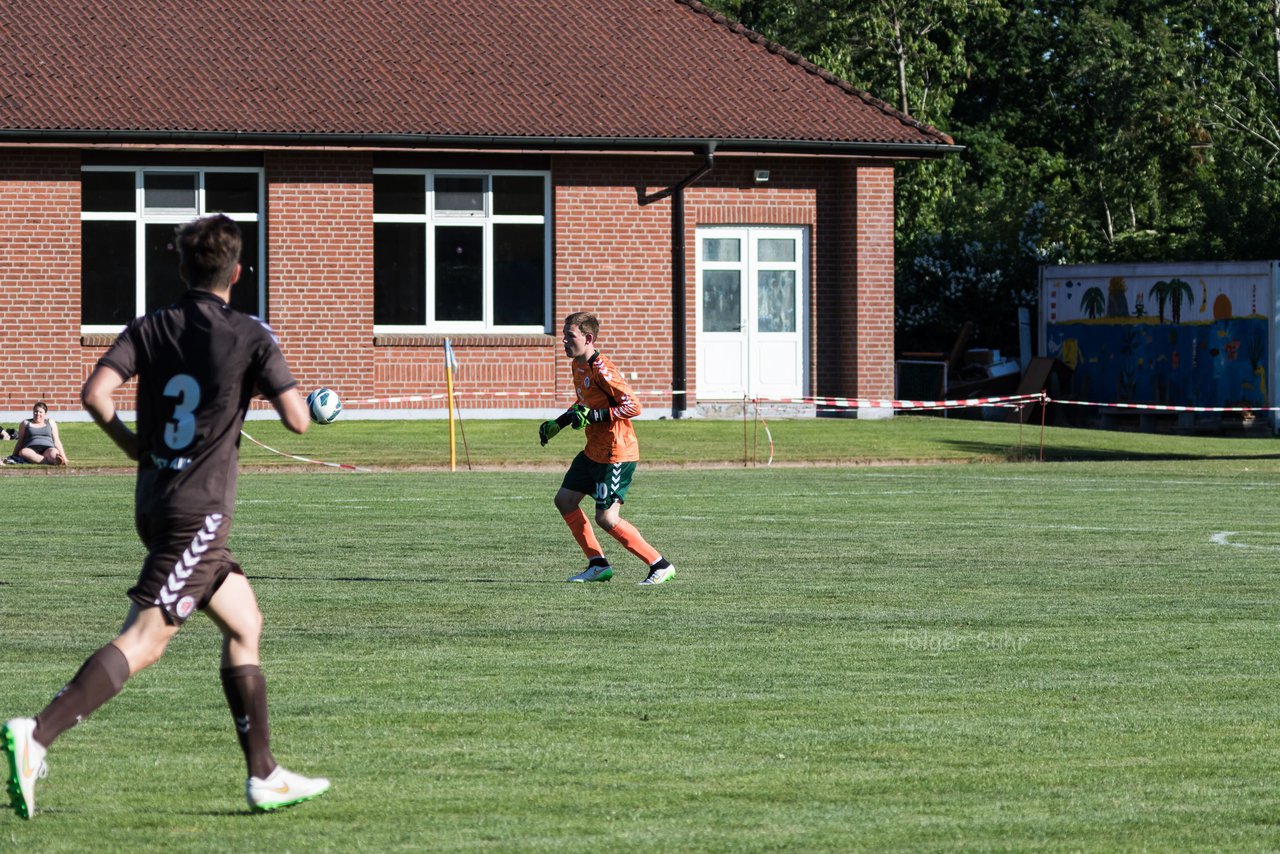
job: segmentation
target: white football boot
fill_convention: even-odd
[[[675,577],[675,567],[673,564],[661,569],[655,569],[651,568],[648,575],[639,585],[649,585],[649,586],[662,584],[670,579]]]
[[[293,805],[317,797],[329,789],[330,781],[325,778],[308,778],[294,773],[278,765],[274,771],[264,779],[249,776],[246,785],[246,798],[251,809],[255,811],[269,811]]]
[[[614,574],[611,566],[607,564],[590,564],[584,571],[567,579],[568,582],[604,582],[610,580]]]
[[[35,812],[35,798],[34,793],[36,780],[47,776],[48,770],[45,760],[47,749],[34,740],[33,733],[37,723],[31,718],[16,718],[8,721],[0,730],[0,747],[7,756],[8,774],[7,787],[12,807],[19,816],[30,820]]]

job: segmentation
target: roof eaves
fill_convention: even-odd
[[[934,158],[964,150],[953,143],[933,143],[722,138],[677,138],[528,136],[300,132],[229,132],[161,130],[27,129],[0,129],[0,143],[11,144],[61,143],[86,145],[103,144],[143,144],[294,147],[314,146],[381,149],[392,148],[439,148],[458,150],[584,151],[589,150],[636,151],[665,150],[703,152],[710,146],[722,153],[862,155],[893,158]]]

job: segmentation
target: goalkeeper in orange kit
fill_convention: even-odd
[[[586,429],[587,447],[575,457],[553,501],[590,562],[584,571],[567,579],[571,582],[608,581],[614,573],[579,503],[588,495],[594,496],[596,506],[595,521],[630,552],[645,562],[650,570],[641,585],[659,585],[675,577],[675,567],[642,537],[633,525],[620,517],[620,507],[629,489],[639,458],[639,444],[630,420],[642,410],[617,368],[595,347],[600,325],[594,314],[579,311],[565,318],[562,343],[566,356],[570,357],[577,402],[558,418],[541,423],[538,435],[543,446],[564,428]]]

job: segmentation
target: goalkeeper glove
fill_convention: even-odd
[[[555,420],[549,420],[543,422],[539,427],[539,438],[542,446],[546,446],[550,439],[554,438],[558,434],[562,428]]]
[[[539,437],[543,447],[563,429],[571,426],[575,429],[582,429],[591,420],[591,414],[596,410],[590,410],[580,404],[576,404],[554,420],[544,421],[539,428]]]
[[[602,423],[611,421],[610,410],[606,408],[602,409],[590,409],[581,404],[576,404],[565,414],[572,414],[572,426],[574,430],[582,429],[590,423]]]

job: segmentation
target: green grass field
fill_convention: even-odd
[[[34,822],[0,813],[0,851],[831,851],[913,849],[1028,850],[1274,850],[1280,846],[1279,647],[1276,624],[1280,459],[1275,442],[1049,431],[1059,463],[986,462],[1017,457],[1015,426],[924,419],[770,424],[781,461],[870,461],[869,447],[896,448],[903,459],[969,460],[969,465],[741,467],[742,424],[641,423],[647,456],[674,465],[641,468],[625,514],[679,566],[677,580],[655,590],[637,587],[644,567],[614,546],[615,581],[589,586],[562,583],[584,563],[549,500],[579,437],[530,450],[528,424],[468,423],[472,451],[495,469],[452,473],[434,468],[351,474],[293,464],[243,474],[232,545],[254,582],[268,622],[263,642],[276,756],[293,769],[334,779],[329,795],[277,815],[249,816],[243,802],[243,765],[217,679],[217,633],[205,617],[194,618],[159,664],[53,747]],[[33,714],[117,628],[143,552],[132,531],[132,478],[124,474],[4,469],[0,520],[0,717]],[[438,466],[442,424],[400,423],[374,430],[354,422],[312,431],[288,451],[344,462]],[[71,458],[119,465],[84,425],[67,425]],[[284,446],[285,437],[251,423],[250,432]]]

